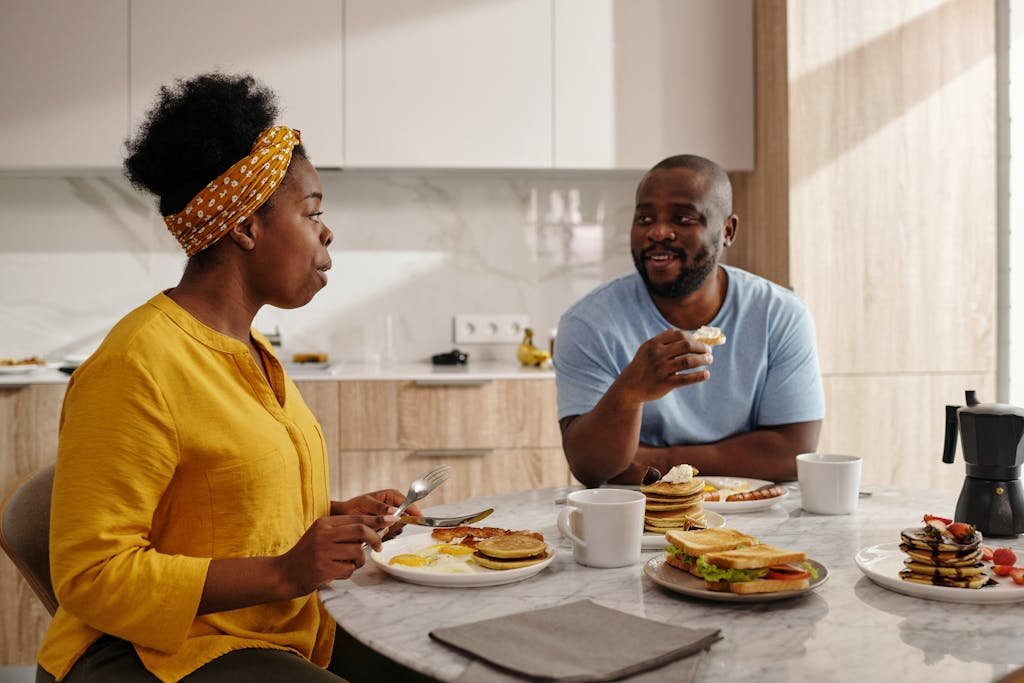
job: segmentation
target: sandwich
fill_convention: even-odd
[[[818,577],[814,567],[808,563],[806,552],[783,549],[766,544],[759,544],[725,551],[708,553],[697,558],[695,574],[705,580],[705,589],[742,594],[769,593],[804,590],[809,586],[810,579]]]
[[[808,587],[810,580],[817,577],[817,570],[807,562],[806,552],[781,549],[767,544],[761,544],[756,538],[732,529],[726,527],[691,531],[668,531],[665,538],[672,544],[667,549],[666,563],[704,580],[706,589],[741,594],[765,593],[802,590]]]
[[[684,531],[671,529],[664,534],[671,545],[666,548],[667,556],[666,563],[672,566],[697,576],[696,567],[698,558],[708,553],[718,552],[758,545],[758,539],[730,528],[722,527],[718,528]]]

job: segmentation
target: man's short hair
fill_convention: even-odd
[[[731,182],[726,172],[716,163],[706,158],[696,155],[682,154],[665,158],[654,166],[651,170],[685,168],[700,174],[709,180],[712,199],[723,214],[723,218],[731,215],[733,211],[732,205],[733,201]]]

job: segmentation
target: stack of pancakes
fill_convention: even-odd
[[[671,483],[660,481],[640,488],[646,497],[646,506],[644,522],[644,531],[663,534],[670,529],[681,529],[706,528],[706,521],[703,504],[704,480],[697,478],[684,483]]]
[[[904,562],[906,568],[900,571],[900,578],[906,581],[930,585],[965,588],[980,588],[990,581],[981,560],[980,535],[975,532],[961,542],[945,534],[937,533],[934,527],[909,528],[902,531],[900,549],[909,556]]]
[[[513,569],[532,565],[543,561],[548,558],[547,543],[533,535],[529,535],[525,533],[514,533],[485,539],[477,542],[473,560],[479,565],[490,569],[501,570]]]

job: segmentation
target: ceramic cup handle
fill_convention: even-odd
[[[568,505],[560,511],[557,522],[558,529],[564,537],[571,539],[574,544],[585,549],[587,543],[574,534],[571,529],[570,522],[570,515],[578,515],[579,511]]]

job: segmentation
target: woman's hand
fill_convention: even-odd
[[[381,516],[393,514],[405,500],[405,496],[396,490],[391,489],[377,491],[352,498],[346,501],[331,501],[331,515],[376,515]],[[400,534],[405,525],[398,522],[389,525],[385,524],[377,529],[389,526],[383,540],[388,540]],[[411,515],[422,515],[421,511],[413,504],[405,511]]]
[[[393,517],[385,515],[334,515],[317,519],[291,550],[276,559],[280,574],[291,595],[298,596],[309,594],[320,586],[333,580],[350,578],[354,571],[365,563],[364,544],[380,551],[381,541],[378,531],[392,523]]]

